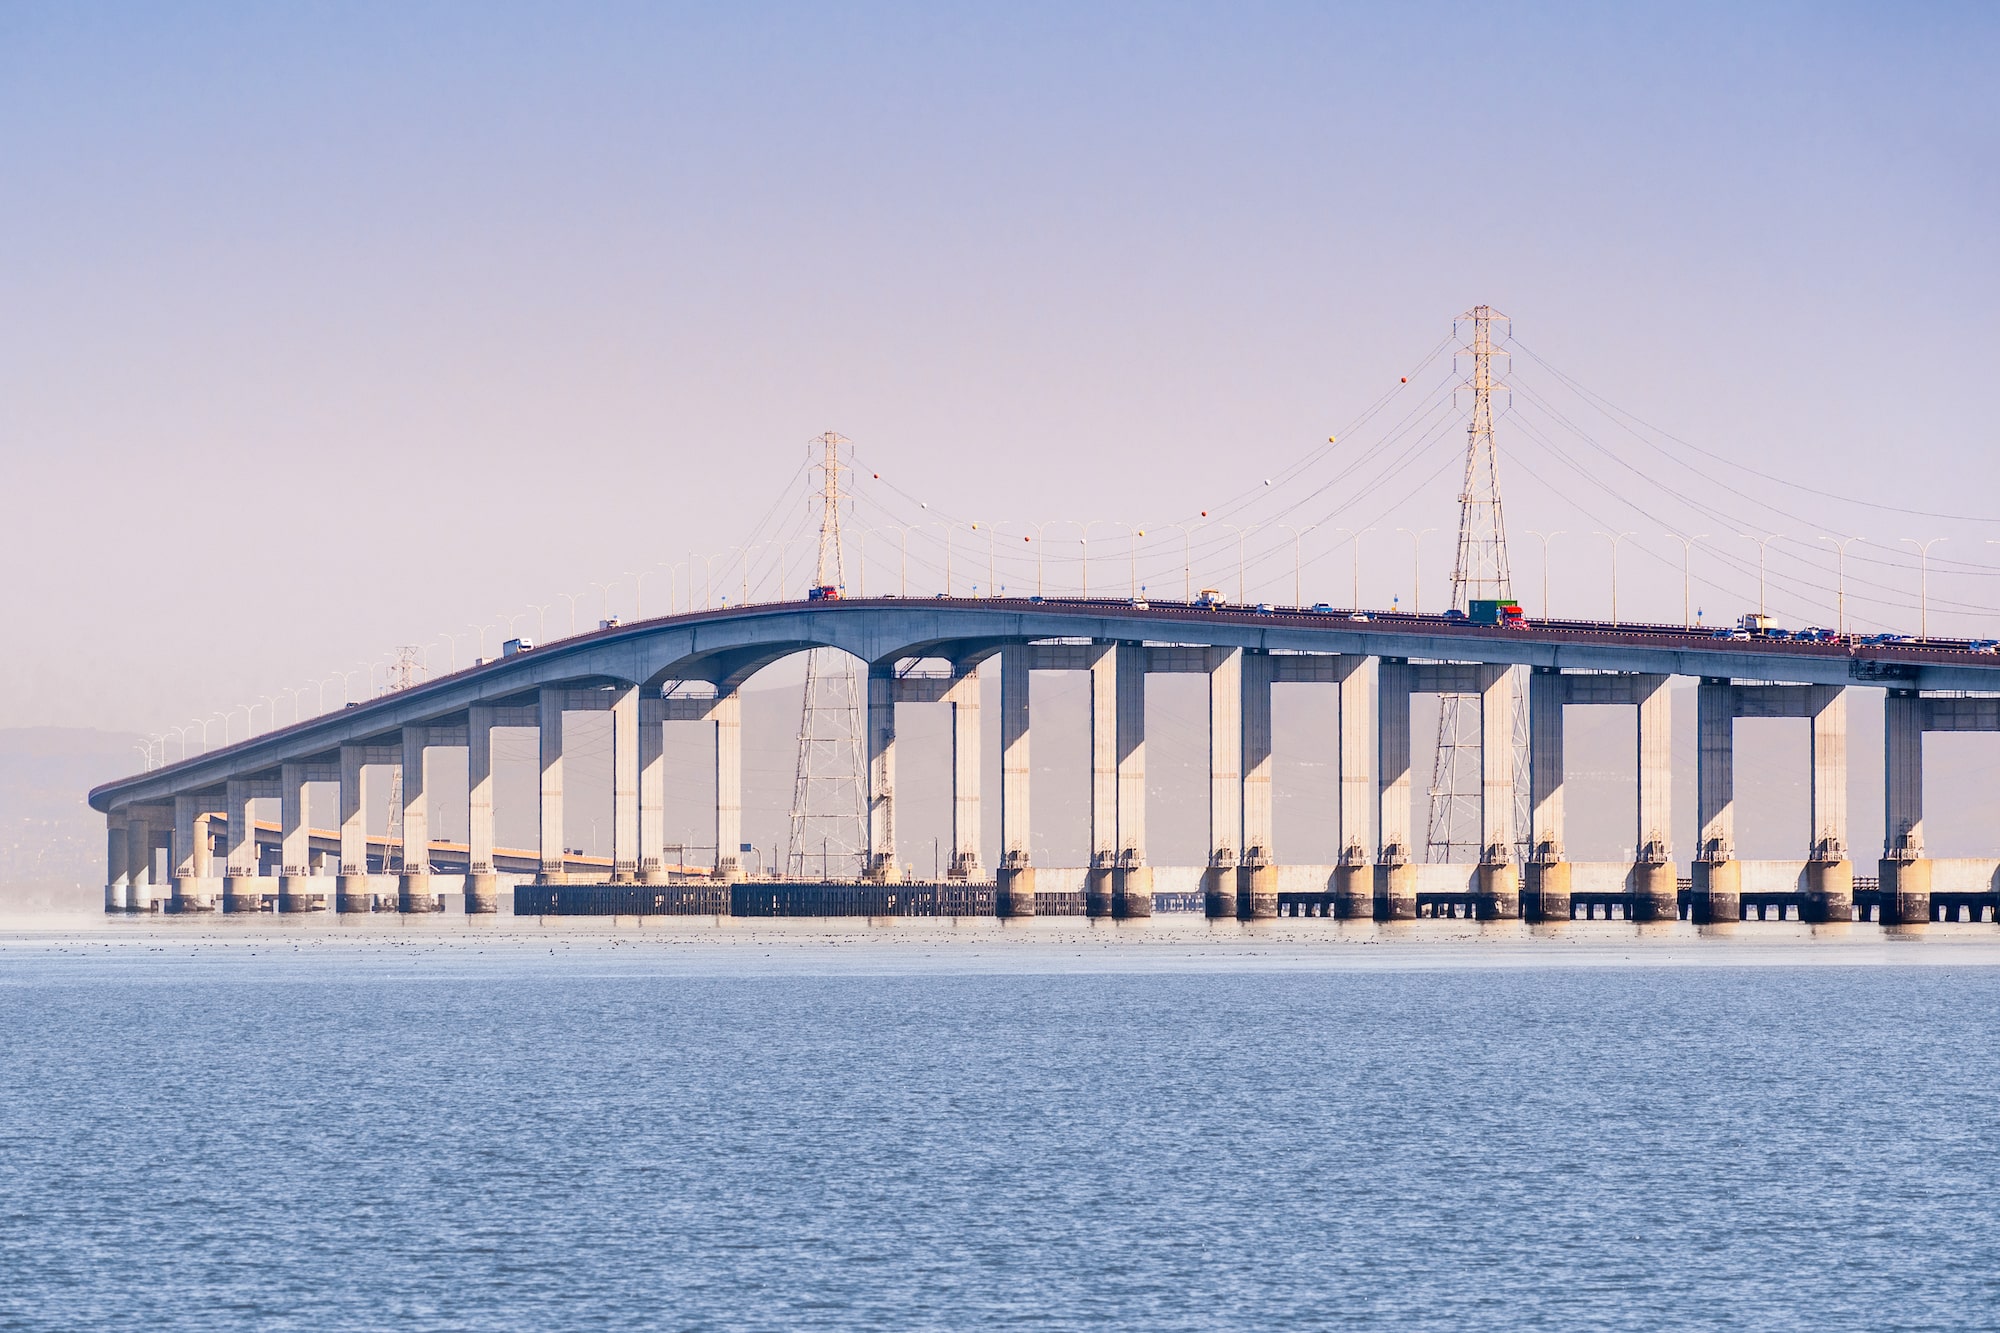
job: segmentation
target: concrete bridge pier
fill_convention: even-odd
[[[1411,854],[1412,820],[1410,699],[1414,673],[1406,658],[1382,658],[1378,665],[1378,756],[1379,842],[1376,859],[1374,914],[1378,920],[1415,920],[1418,871]]]
[[[369,748],[361,745],[342,745],[339,749],[339,779],[340,853],[335,892],[335,910],[339,913],[362,913],[374,911],[374,897],[368,875],[365,815],[365,767]]]
[[[1088,673],[1091,777],[1089,813],[1090,855],[1084,886],[1085,916],[1100,919],[1111,915],[1117,857],[1117,804],[1118,800],[1116,678],[1115,644],[1097,641],[1087,648],[1086,669]]]
[[[1478,873],[1478,916],[1483,919],[1518,919],[1520,915],[1520,875],[1513,862],[1514,814],[1513,732],[1514,728],[1513,680],[1510,668],[1502,666],[1480,667],[1481,755],[1481,863]]]
[[[1375,875],[1367,847],[1376,793],[1372,780],[1371,755],[1377,744],[1378,663],[1374,657],[1343,656],[1336,695],[1338,711],[1338,837],[1341,849],[1333,875],[1334,910],[1341,918],[1371,920],[1375,917]]]
[[[288,762],[281,765],[280,790],[281,814],[281,873],[279,878],[277,908],[282,914],[324,910],[324,894],[316,890],[318,882],[312,877],[310,833],[305,814],[305,799],[309,770],[305,764]]]
[[[1929,731],[2000,732],[2000,697],[1926,697],[1914,690],[1891,689],[1885,702],[1885,846],[1879,866],[1883,924],[1915,924],[1932,919],[1933,868],[1924,843],[1924,733]]]
[[[1272,690],[1275,674],[1274,660],[1268,652],[1251,650],[1241,656],[1240,761],[1242,772],[1241,816],[1242,822],[1241,852],[1236,874],[1236,914],[1241,921],[1275,919],[1276,915],[1279,873],[1275,861],[1272,791],[1273,761]]]
[[[407,726],[402,729],[402,861],[398,878],[397,911],[407,914],[423,914],[438,911],[436,898],[431,889],[430,850],[426,762],[431,730],[425,726]]]
[[[257,793],[250,779],[230,779],[226,787],[226,816],[230,830],[221,910],[226,914],[254,913],[262,910],[263,884],[252,815],[252,803]]]
[[[131,911],[127,842],[127,817],[123,810],[114,810],[107,817],[105,908],[106,913]]]
[[[1208,650],[1208,684],[1209,814],[1210,850],[1202,878],[1204,913],[1210,919],[1235,919],[1238,914],[1238,875],[1237,848],[1242,826],[1242,744],[1241,715],[1244,649],[1216,648]]]
[[[1112,652],[1115,699],[1116,857],[1112,885],[1111,915],[1118,919],[1144,919],[1153,916],[1153,874],[1145,859],[1145,713],[1146,647],[1141,643],[1120,642]]]
[[[213,896],[212,833],[207,800],[201,792],[188,792],[175,795],[170,838],[171,880],[170,904],[174,912],[196,913],[215,910],[216,904]]]
[[[1001,651],[1000,732],[1001,758],[1000,864],[996,871],[996,915],[1010,919],[1035,916],[1035,874],[1030,855],[1030,751],[1031,719],[1030,700],[1031,658],[1028,644],[1008,644]]]
[[[497,913],[499,909],[499,882],[493,869],[494,833],[492,758],[492,731],[495,724],[495,710],[492,705],[475,703],[468,707],[467,754],[468,782],[468,871],[465,881],[465,910],[468,915]],[[660,740],[656,721],[655,740]]]

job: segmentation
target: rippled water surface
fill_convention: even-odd
[[[5,959],[0,993],[0,1327],[304,1329],[788,1328],[1989,1328],[1999,1325],[1997,971],[1985,968],[1542,968],[970,973],[945,958],[882,972],[773,965],[652,966],[642,957],[463,949],[385,960],[324,948],[215,960],[174,942],[153,951],[44,951]]]

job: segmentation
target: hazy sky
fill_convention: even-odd
[[[1607,610],[1606,529],[1638,531],[1621,567],[1621,613],[1679,619],[1678,553],[1660,529],[1711,531],[1730,555],[1695,555],[1711,620],[1755,604],[1754,549],[1699,506],[1767,507],[1795,588],[1771,598],[1794,621],[1831,622],[1832,559],[1817,532],[1951,538],[1934,556],[2000,570],[2000,527],[1898,512],[1994,513],[2000,139],[1990,93],[2000,22],[1991,6],[1175,6],[813,7],[13,5],[0,9],[0,446],[6,487],[0,721],[160,729],[421,642],[523,610],[621,575],[745,541],[821,430],[839,429],[906,494],[988,521],[1187,518],[1307,455],[1419,364],[1468,306],[1490,301],[1545,363],[1681,441],[1826,494],[1796,490],[1578,418],[1572,472],[1503,416],[1500,433],[1519,592],[1537,609],[1540,554],[1524,529],[1562,527],[1552,582],[1559,613]],[[1450,463],[1383,516],[1313,500],[1290,520],[1380,524],[1363,549],[1367,602],[1410,596],[1409,526],[1453,527]],[[1937,608],[1995,606],[1991,573],[1932,571],[1933,625],[2000,633],[2000,621]],[[1307,597],[1345,601],[1349,565],[1315,538]],[[1870,573],[1916,611],[1907,548]],[[1447,547],[1427,541],[1424,596],[1442,604]],[[1554,372],[1516,357],[1523,381],[1556,413]],[[1265,583],[1289,585],[1288,555],[1267,555]]]

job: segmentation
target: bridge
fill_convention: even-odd
[[[839,649],[866,664],[866,883],[896,885],[897,706],[933,703],[951,706],[951,883],[992,885],[962,900],[1014,919],[1078,900],[1088,916],[1147,918],[1158,896],[1195,894],[1209,917],[1255,920],[1298,912],[1397,921],[1444,911],[1494,919],[1560,920],[1614,901],[1634,920],[1734,921],[1774,903],[1808,920],[1904,923],[1992,909],[2000,858],[1933,860],[1923,850],[1922,752],[1927,731],[2000,731],[2000,659],[1986,645],[1944,640],[1869,642],[1852,636],[1756,637],[1671,626],[1581,621],[1482,626],[1454,616],[1135,598],[937,596],[783,601],[616,624],[462,670],[95,788],[89,801],[108,818],[107,911],[434,911],[454,891],[470,913],[497,912],[507,887],[542,905],[551,889],[738,883],[742,784],[740,689],[760,669],[815,648]],[[1197,867],[1153,866],[1146,855],[1146,680],[1159,672],[1204,675],[1208,689],[1208,863]],[[1087,673],[1090,703],[1089,864],[1038,868],[1029,856],[1030,673]],[[1335,865],[1286,864],[1272,833],[1272,685],[1286,681],[1324,683],[1337,704]],[[1411,697],[1429,692],[1476,699],[1481,745],[1478,864],[1427,864],[1412,823]],[[1638,783],[1630,863],[1571,862],[1564,853],[1564,713],[1572,705],[1634,708]],[[1739,861],[1734,842],[1734,720],[1795,717],[1810,725],[1811,838],[1794,861]],[[1847,835],[1847,691],[1885,690],[1886,834],[1875,891],[1857,894]],[[714,724],[714,861],[697,874],[669,860],[664,842],[664,723],[679,720]],[[587,863],[564,846],[564,717],[608,712],[613,740],[610,862]],[[535,727],[539,734],[538,846],[532,868],[494,847],[493,728]],[[1698,679],[1698,839],[1683,877],[1671,836],[1670,679]],[[431,841],[426,752],[450,745],[468,752],[468,840],[461,851]],[[998,661],[1000,842],[989,857],[981,842],[980,672]],[[365,828],[364,776],[399,769],[401,842],[389,843]],[[1519,839],[1512,744],[1517,673],[1527,672],[1529,827]],[[315,848],[304,792],[315,781],[339,784],[338,845]],[[275,865],[264,853],[251,803],[279,801]]]

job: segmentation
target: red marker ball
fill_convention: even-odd
[[[1404,383],[1408,383],[1408,377],[1406,376],[1401,378],[1400,382]]]

